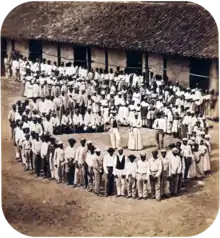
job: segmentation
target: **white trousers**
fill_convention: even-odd
[[[120,135],[118,129],[119,128],[111,128],[110,131],[110,137],[112,149],[113,147],[114,149],[120,147],[120,138],[121,140]]]

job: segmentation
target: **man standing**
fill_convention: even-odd
[[[136,157],[132,154],[128,156],[128,162],[126,164],[126,169],[125,167],[126,172],[127,186],[128,195],[127,198],[135,198],[136,196],[136,180],[137,166],[137,162],[135,161]]]
[[[124,196],[125,188],[125,170],[127,159],[127,158],[123,153],[123,148],[119,147],[121,148],[118,148],[118,155],[115,156],[115,160],[114,165],[115,163],[113,174],[114,174],[116,179],[116,183],[117,197]]]
[[[103,157],[101,156],[101,152],[99,148],[96,148],[95,153],[96,153],[96,157],[95,157],[93,162],[94,164],[94,170],[95,186],[94,192],[98,197],[100,193],[100,185],[103,172]]]
[[[44,177],[42,178],[48,178],[49,176],[49,163],[48,152],[49,140],[49,136],[47,135],[43,135],[43,141],[41,147],[41,153],[40,151],[42,161],[43,175]]]
[[[139,200],[143,198],[143,199],[147,199],[148,195],[147,188],[147,184],[149,180],[149,164],[147,160],[146,159],[146,154],[142,154],[141,153],[140,158],[137,162],[137,182],[138,194],[138,198]]]
[[[96,157],[95,150],[95,148],[91,143],[88,148],[89,152],[87,154],[86,159],[86,163],[88,167],[88,191],[91,192],[93,191],[94,183],[94,161]]]
[[[12,110],[10,110],[8,117],[9,122],[11,130],[11,140],[15,139],[14,138],[14,135],[15,121],[16,105],[14,103],[12,106]]]
[[[55,147],[55,139],[56,138],[52,137],[51,136],[50,141],[48,148],[48,151],[49,165],[50,174],[51,180],[55,178],[55,173],[54,158],[54,153],[56,148]]]
[[[25,134],[25,139],[22,143],[23,154],[25,159],[25,171],[29,170],[30,169],[31,155],[31,145],[30,136],[29,134]]]
[[[62,181],[64,169],[65,155],[63,147],[63,142],[61,141],[59,141],[57,145],[58,145],[58,148],[56,148],[54,156],[55,173],[55,178],[57,181],[57,183],[61,183]]]
[[[68,141],[70,145],[65,148],[65,160],[66,166],[65,170],[66,176],[67,177],[66,180],[68,185],[69,185],[73,184],[74,180],[75,170],[75,161],[76,151],[74,147],[76,140],[72,138],[71,137]]]
[[[115,159],[114,153],[114,149],[112,148],[110,148],[107,150],[108,154],[104,156],[103,165],[103,167],[105,175],[105,195],[106,197],[112,195],[113,195],[114,189],[114,176],[113,171]]]
[[[39,134],[37,133],[35,133],[35,138],[32,142],[32,146],[33,160],[32,164],[34,164],[35,168],[35,173],[38,178],[40,176],[41,166],[41,158],[40,154],[41,150],[41,142],[39,138]]]
[[[157,201],[161,201],[161,180],[162,168],[162,163],[161,159],[158,158],[158,151],[156,150],[155,149],[152,153],[152,157],[149,161],[150,178],[151,190],[152,198],[154,199],[155,197]]]
[[[86,152],[87,151],[86,144],[86,139],[82,138],[80,141],[80,145],[81,144],[76,150],[75,165],[75,166],[74,186],[83,186],[83,180],[84,182],[83,175],[83,167],[85,162]]]
[[[179,152],[177,148],[175,146],[172,150],[172,154],[170,155],[169,166],[169,175],[171,178],[171,189],[170,187],[171,193],[172,195],[177,196],[178,192],[178,187],[179,175],[181,172],[182,166],[181,159],[178,155]]]
[[[169,179],[170,181],[169,176],[169,159],[167,155],[167,153],[165,149],[161,150],[162,161],[163,165],[163,169],[161,181],[161,196],[167,198],[171,197],[170,196],[170,188],[169,184],[170,186]]]
[[[158,149],[162,149],[164,145],[164,137],[165,125],[166,127],[164,118],[160,117],[162,116],[161,113],[158,113],[157,115],[157,119],[155,119],[153,126],[154,129],[156,129],[156,140],[158,145]]]
[[[189,170],[192,163],[192,158],[193,156],[191,147],[188,143],[187,144],[188,140],[187,138],[183,138],[183,144],[181,144],[181,148],[180,146],[182,153],[183,157],[182,159],[184,160],[185,164],[185,170],[181,172],[185,173],[183,174],[184,178],[185,181],[188,177]]]
[[[111,143],[113,149],[116,149],[117,146],[117,149],[120,145],[120,136],[119,132],[118,125],[115,115],[116,115],[116,112],[114,111],[112,111],[113,116],[110,119],[110,127],[111,125],[110,132],[109,130]]]

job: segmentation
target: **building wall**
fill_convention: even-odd
[[[73,61],[74,57],[74,52],[73,45],[69,44],[60,44],[61,58],[61,62]]]
[[[218,75],[219,71],[218,66],[218,60],[212,60],[211,66],[210,69],[210,82],[209,86],[210,90],[213,89],[216,91],[217,89],[218,91],[219,86]]]
[[[44,41],[42,43],[42,50],[43,52],[42,57],[46,59],[51,61],[53,64],[53,62],[57,62],[58,63],[57,47],[57,43],[52,42],[48,42]]]
[[[11,55],[12,47],[12,41],[9,39],[7,39],[7,53],[9,57]]]
[[[15,40],[14,43],[14,48],[15,50],[21,52],[19,53],[23,55],[23,56],[28,58],[29,56],[29,44],[28,40]]]
[[[110,49],[108,49],[108,60],[109,70],[111,67],[115,71],[118,65],[121,68],[119,69],[124,69],[126,66],[126,52],[122,50]]]
[[[149,53],[148,63],[149,67],[149,70],[152,72],[154,72],[154,74],[158,74],[163,75],[163,56],[159,54],[153,53]]]
[[[93,69],[98,68],[103,68],[104,70],[105,66],[105,56],[104,49],[96,47],[91,47],[91,57],[92,61],[94,61],[91,65],[91,66]]]
[[[187,58],[176,56],[167,56],[167,75],[169,79],[172,83],[174,83],[178,80],[180,84],[185,86],[186,87],[190,86],[189,85],[189,81],[190,65],[190,60]]]

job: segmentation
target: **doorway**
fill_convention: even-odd
[[[197,87],[202,89],[203,90],[209,89],[209,77],[211,62],[211,60],[205,59],[198,59],[192,58],[190,62],[190,88],[195,88]],[[197,75],[202,75],[200,76],[195,76]],[[206,76],[207,77],[202,77],[202,76]],[[191,75],[192,74],[194,75]]]
[[[142,73],[142,52],[138,51],[127,51],[127,68],[126,68],[128,73]]]
[[[6,38],[1,37],[1,76],[3,76],[5,72],[4,63],[4,58],[6,57],[7,53],[7,42]]]
[[[87,67],[87,49],[89,49],[85,46],[83,46],[75,45],[74,48],[74,61],[75,65],[80,66]]]
[[[36,59],[42,59],[42,41],[38,40],[30,40],[29,43],[29,56],[30,60],[32,60],[36,61]]]

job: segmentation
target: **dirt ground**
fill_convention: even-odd
[[[20,88],[18,83],[1,79],[2,119],[2,201],[4,214],[8,222],[18,231],[26,235],[35,236],[191,236],[202,232],[208,228],[213,222],[217,216],[219,204],[219,143],[218,138],[219,126],[216,122],[210,133],[213,141],[212,164],[213,174],[204,180],[204,186],[199,185],[196,181],[190,182],[180,196],[168,200],[164,200],[160,203],[150,199],[146,201],[130,200],[123,198],[107,197],[98,197],[79,188],[73,189],[62,184],[58,185],[53,182],[35,178],[23,170],[22,166],[15,161],[15,150],[9,138],[9,128],[7,117],[10,105],[18,99],[20,95]],[[109,139],[107,135],[93,134],[83,136],[92,140],[102,148],[107,148],[109,143]],[[144,139],[145,147],[146,152],[152,150],[155,145],[153,131],[142,130],[142,135]],[[127,140],[127,135],[123,131],[123,137],[122,144],[125,145]],[[166,138],[166,144],[171,139]],[[68,137],[62,136],[62,140]],[[74,136],[78,139],[80,136]]]

